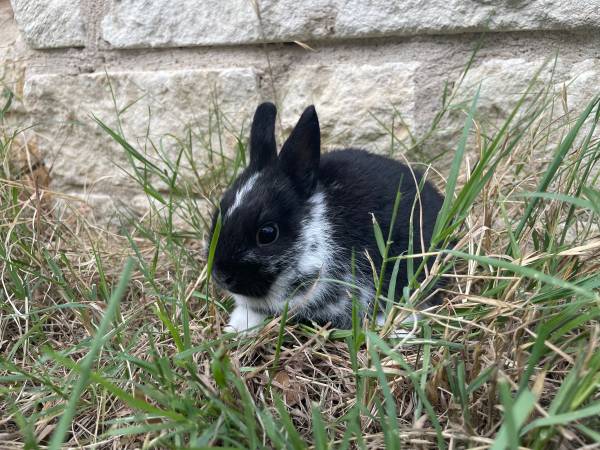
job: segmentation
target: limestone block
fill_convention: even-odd
[[[92,223],[101,225],[118,224],[119,214],[115,204],[118,200],[118,197],[105,194],[92,193],[75,191],[76,192],[65,192],[60,196],[54,197],[55,213],[57,218],[63,222],[74,221],[83,216]]]
[[[588,104],[597,96],[600,95],[600,61],[597,59],[586,59],[575,64],[570,68],[569,75],[569,80],[565,83],[565,87],[567,94],[567,103],[569,108],[577,112],[583,111]]]
[[[576,120],[581,113],[584,112],[591,102],[600,96],[600,61],[596,59],[586,59],[575,64],[570,68],[568,80],[564,83],[564,97],[570,113],[567,119]],[[580,133],[580,136],[587,136],[593,124],[595,114],[598,108],[597,104],[587,118],[587,122]],[[592,142],[600,140],[600,128],[597,124],[593,131],[593,138]],[[600,167],[596,167],[594,174],[600,172]]]
[[[12,10],[9,3],[0,0],[0,42],[3,44],[0,44],[0,70],[2,70],[4,65],[11,57],[13,47],[18,38],[18,31],[15,25]]]
[[[92,115],[100,119],[115,130],[119,128],[118,116],[126,139],[139,151],[156,158],[154,147],[158,148],[173,160],[180,147],[177,138],[192,145],[199,172],[212,153],[230,154],[236,146],[236,136],[250,117],[257,103],[257,78],[253,69],[224,69],[220,70],[185,70],[148,72],[142,71],[118,72],[107,74],[98,73],[73,76],[57,75],[33,75],[25,83],[25,102],[47,162],[52,166],[52,187],[60,189],[77,186],[90,186],[101,182],[98,192],[108,192],[135,184],[117,165],[130,169],[124,150],[111,139],[95,122]]]
[[[15,95],[12,97],[11,106],[8,111],[8,115],[12,115],[17,111],[22,112],[21,105],[19,100],[22,94],[24,68],[26,59],[26,49],[14,19],[12,10],[8,0],[0,0],[0,109],[5,106],[9,98],[10,92]]]
[[[121,192],[111,195],[103,193],[99,193],[80,191],[74,191],[72,192],[66,192],[54,199],[56,208],[55,211],[58,218],[63,221],[73,221],[80,217],[84,217],[92,223],[98,225],[105,227],[117,227],[121,225],[127,225],[130,220],[137,220],[149,211],[148,201],[146,197],[125,192]]]
[[[555,86],[564,76],[564,68],[561,60],[555,62],[551,60],[518,58],[491,58],[483,61],[469,70],[456,96],[457,102],[464,102],[467,110],[477,90],[479,89],[478,112],[478,117],[484,117],[488,120],[504,119],[508,116],[522,96],[526,94],[528,87],[532,84],[526,99],[533,101],[539,92],[548,89],[553,94],[556,90]]]
[[[81,47],[85,45],[86,29],[81,10],[81,0],[11,0],[16,20],[28,44],[34,48],[42,49],[46,48]]]
[[[171,0],[126,0],[113,2],[110,13],[102,21],[102,30],[103,38],[116,48],[139,47],[173,47],[199,45],[208,45],[218,43],[239,43],[258,40],[260,36],[257,17],[250,1],[244,0],[181,0],[175,5]]]
[[[476,132],[483,138],[495,135],[510,115],[531,84],[531,88],[512,123],[514,127],[522,119],[526,121],[533,116],[528,107],[535,103],[539,106],[543,101],[550,102],[554,101],[556,105],[554,109],[547,105],[544,114],[545,126],[537,129],[552,133],[548,142],[561,140],[560,133],[566,128],[549,116],[554,111],[554,118],[561,114],[559,95],[560,84],[565,78],[565,64],[561,61],[546,61],[542,58],[486,58],[476,64],[469,70],[460,86],[454,94],[450,110],[427,143],[423,150],[426,155],[441,158],[438,162],[438,167],[449,167],[449,163],[453,157],[475,94],[479,89],[479,95],[475,114],[476,126],[471,128],[471,138],[467,146],[472,162],[478,158],[478,144]]]
[[[375,0],[367,2],[360,0],[339,1],[344,5],[338,9],[337,28],[347,35],[367,35],[457,33],[490,29],[495,31],[518,30],[573,29],[591,27],[600,27],[600,0],[575,0],[567,2],[560,0],[433,0],[426,1],[416,0],[397,1]]]
[[[414,126],[415,92],[414,76],[419,67],[418,63],[391,62],[378,65],[366,64],[362,65],[342,64],[333,66],[312,66],[300,67],[294,70],[287,81],[280,88],[282,121],[285,135],[289,133],[305,107],[311,104],[315,105],[319,117],[322,133],[322,140],[324,148],[358,146],[382,153],[390,152],[391,134],[385,129],[393,126],[397,137],[406,137],[406,127],[401,124],[403,120],[410,129]]]
[[[600,28],[600,0],[574,0],[566,2],[562,0],[408,0],[399,1],[379,0],[305,0],[300,2],[291,0],[181,0],[175,5],[171,0],[112,0],[109,11],[102,23],[102,35],[107,42],[117,48],[149,47],[169,47],[253,43],[261,41],[274,42],[378,36],[454,33],[489,30],[532,30]]]
[[[195,228],[190,223],[188,209],[174,207],[172,217],[169,217],[170,212],[166,206],[144,194],[140,194],[140,189],[120,190],[110,194],[89,192],[79,190],[64,192],[57,196],[52,196],[55,216],[57,220],[74,223],[78,218],[84,218],[93,224],[108,228],[116,229],[121,226],[130,226],[132,222],[147,221],[152,220],[155,225],[161,220],[166,221],[168,216],[172,223],[174,229],[189,232]],[[196,198],[194,202],[198,213],[208,220],[212,216],[213,207],[206,199]],[[207,230],[202,230],[193,241],[200,249],[205,243]]]

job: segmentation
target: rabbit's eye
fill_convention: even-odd
[[[265,224],[261,226],[257,232],[256,237],[257,244],[260,246],[268,245],[273,243],[277,240],[279,233],[278,224],[271,222]]]

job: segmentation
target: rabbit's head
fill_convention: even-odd
[[[293,277],[285,274],[305,272],[299,265],[306,265],[306,253],[312,250],[316,257],[315,264],[309,271],[314,274],[325,255],[318,256],[326,250],[319,246],[319,239],[309,237],[328,231],[319,229],[319,222],[314,220],[315,201],[320,157],[320,133],[317,115],[313,106],[306,108],[278,156],[275,138],[275,127],[276,107],[270,103],[262,103],[256,110],[251,128],[249,165],[224,194],[213,221],[213,235],[218,215],[221,214],[221,226],[215,251],[212,275],[218,284],[229,293],[257,299],[267,297],[277,283],[282,284],[283,279],[290,281]],[[307,235],[306,228],[310,225],[317,228]],[[284,290],[290,286],[280,286]]]

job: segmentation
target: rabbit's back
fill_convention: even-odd
[[[349,261],[353,250],[358,262],[365,271],[369,271],[369,261],[363,256],[366,249],[379,271],[381,259],[374,232],[372,216],[376,219],[383,232],[384,238],[387,238],[397,192],[400,186],[401,198],[392,236],[393,243],[390,250],[390,257],[408,253],[419,253],[429,250],[433,229],[444,199],[430,181],[422,182],[422,173],[407,166],[396,160],[357,149],[333,150],[322,155],[319,171],[319,180],[327,196],[327,203],[336,247],[341,249],[341,257]],[[400,265],[398,286],[407,282],[406,263]],[[410,227],[412,221],[412,252],[409,248],[411,235]],[[416,259],[414,266],[418,267],[421,259]],[[386,283],[392,268],[388,267]],[[415,201],[418,192],[420,201]]]

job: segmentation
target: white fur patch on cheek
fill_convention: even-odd
[[[261,324],[267,316],[265,314],[259,313],[248,307],[245,303],[236,301],[236,306],[232,312],[228,324],[225,328],[225,332],[245,332],[252,328],[256,327]]]
[[[260,174],[261,173],[255,173],[240,187],[236,193],[233,205],[229,208],[225,216],[226,217],[230,217],[234,210],[238,208],[242,203],[244,199],[254,186]]]
[[[302,250],[298,263],[298,268],[301,273],[309,273],[325,269],[332,256],[330,225],[326,218],[326,206],[323,192],[318,192],[310,198],[311,209],[309,218],[302,225],[301,238],[300,245]]]

